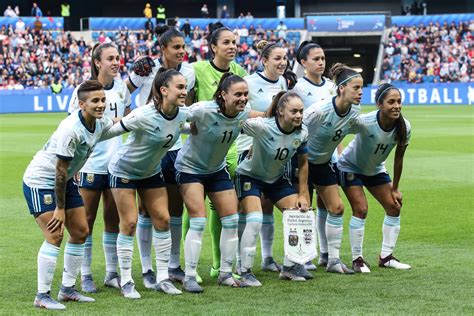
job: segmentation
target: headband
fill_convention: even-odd
[[[357,74],[350,76],[342,81],[342,82],[339,83],[338,86],[342,85],[346,82],[352,79],[353,78],[360,76],[361,78],[361,75],[357,73]]]

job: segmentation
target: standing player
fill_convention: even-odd
[[[299,47],[296,54],[296,60],[305,70],[305,76],[299,79],[292,91],[296,92],[302,99],[306,110],[311,105],[315,103],[321,103],[331,100],[336,93],[337,88],[333,82],[327,78],[323,77],[326,65],[325,54],[321,46],[311,41],[304,41]],[[320,253],[318,264],[326,267],[328,258],[327,242],[325,228],[326,223],[327,211],[320,197],[317,195],[317,205],[316,228],[319,243]],[[337,151],[341,152],[343,147],[339,144],[337,149],[334,153],[331,160],[334,164],[337,160]],[[311,261],[305,264],[306,270],[316,270],[316,266]],[[309,188],[311,198],[313,189]]]
[[[189,64],[183,62],[185,51],[185,43],[183,34],[173,27],[165,26],[157,26],[155,29],[162,54],[162,58],[153,60],[149,57],[145,57],[137,62],[127,82],[130,92],[140,89],[138,107],[146,104],[156,75],[161,67],[165,69],[174,69],[180,72],[186,79],[188,95],[186,102],[187,105],[191,104],[195,79],[193,67]],[[176,183],[175,176],[174,162],[182,144],[180,138],[168,151],[162,162],[162,168],[167,190],[170,215],[170,227],[172,242],[171,254],[169,262],[169,276],[171,280],[182,282],[184,278],[184,273],[180,266],[180,252],[183,202]],[[153,270],[151,253],[153,228],[151,219],[143,204],[140,202],[138,224],[136,233],[142,268],[143,281],[146,288],[153,289],[156,284],[156,277]]]
[[[186,88],[186,80],[180,73],[173,69],[167,70],[161,69],[154,80],[148,104],[134,110],[126,117],[120,121],[120,128],[131,132],[126,142],[114,155],[109,165],[109,176],[111,189],[120,217],[120,231],[117,242],[117,250],[121,275],[121,289],[125,298],[134,299],[140,299],[140,294],[136,291],[131,271],[133,254],[133,241],[138,218],[138,210],[136,204],[136,192],[140,196],[141,202],[149,213],[154,227],[153,237],[156,259],[156,283],[155,290],[164,292],[168,294],[182,294],[169,280],[168,269],[168,264],[171,248],[171,236],[169,228],[168,196],[161,167],[161,160],[178,139],[186,121],[186,112],[178,107],[184,106],[187,93]]]
[[[225,73],[230,72],[244,78],[247,74],[243,68],[234,61],[237,52],[236,37],[230,29],[225,27],[219,22],[209,25],[210,33],[208,37],[209,48],[213,56],[213,60],[200,61],[192,64],[194,69],[196,78],[195,87],[195,101],[208,101],[212,100],[221,78]],[[211,276],[216,278],[219,274],[220,258],[219,244],[220,246],[220,235],[222,228],[218,215],[215,210],[214,205],[210,203],[209,225],[211,238],[213,261],[211,271]],[[233,178],[235,169],[237,165],[237,153],[235,144],[233,143],[228,152],[226,159],[228,170]],[[189,221],[188,214],[185,212],[183,222],[183,236],[185,236],[189,228]]]
[[[339,251],[341,243],[343,228],[343,213],[344,207],[339,194],[336,175],[330,158],[337,146],[349,132],[351,124],[360,113],[360,102],[362,95],[363,80],[360,74],[345,65],[337,63],[330,70],[331,76],[337,86],[337,96],[327,101],[311,105],[305,112],[303,121],[307,128],[310,136],[308,140],[309,172],[310,183],[316,187],[317,193],[321,198],[328,211],[327,219],[325,227],[328,247],[328,258],[327,271],[345,274],[354,273],[339,260]]]
[[[252,109],[258,111],[265,111],[272,102],[273,97],[282,91],[288,91],[287,82],[284,75],[288,62],[286,50],[276,43],[272,43],[262,40],[257,45],[264,70],[245,77],[249,88],[249,104]],[[262,197],[263,219],[261,223],[261,229],[260,234],[262,254],[262,270],[269,271],[279,272],[281,269],[280,265],[275,262],[273,258],[274,221],[272,200]],[[237,139],[237,151],[239,155],[239,163],[246,156],[252,145],[253,138],[242,133]],[[239,215],[239,239],[245,226],[245,214]]]
[[[339,181],[352,207],[352,215],[349,232],[353,261],[352,266],[355,272],[368,273],[370,269],[362,254],[365,220],[368,209],[368,205],[363,186],[367,189],[382,206],[386,213],[382,228],[383,236],[382,247],[379,259],[379,266],[398,269],[409,269],[410,265],[399,262],[392,254],[396,244],[400,228],[400,212],[402,205],[402,194],[399,189],[399,184],[403,167],[403,158],[410,139],[410,124],[401,114],[402,101],[400,92],[395,86],[388,84],[382,84],[377,90],[375,97],[378,110],[360,116],[353,130],[357,134],[354,140],[346,147],[337,164],[339,171]],[[390,153],[396,145],[394,161],[394,179],[392,183],[385,167],[385,162]]]
[[[34,157],[28,166],[23,177],[23,190],[30,212],[35,218],[36,222],[41,229],[45,238],[38,254],[38,289],[33,306],[48,309],[65,309],[64,305],[51,298],[50,291],[60,247],[64,234],[64,225],[67,229],[70,236],[66,244],[64,256],[64,268],[61,288],[58,297],[59,301],[95,302],[93,298],[87,297],[79,293],[74,286],[84,256],[84,243],[89,232],[85,209],[82,199],[72,178],[81,169],[105,130],[113,124],[108,118],[102,119],[105,109],[105,94],[101,83],[93,80],[83,82],[77,92],[80,110],[73,112],[70,116],[63,120],[46,144]]]
[[[103,243],[106,265],[106,273],[104,284],[109,287],[120,288],[119,279],[117,272],[117,258],[116,243],[119,230],[119,220],[117,211],[108,183],[108,173],[107,169],[110,159],[122,144],[121,136],[98,143],[91,155],[79,174],[79,190],[84,202],[89,229],[89,234],[85,242],[84,257],[81,268],[81,283],[83,292],[94,293],[98,290],[93,282],[91,265],[92,257],[92,234],[101,196],[103,197],[104,221]],[[118,120],[129,111],[129,107],[131,103],[129,92],[124,82],[117,77],[120,57],[117,48],[111,43],[97,44],[92,51],[92,79],[97,80],[103,85],[106,97],[106,107],[104,115],[114,120]],[[79,108],[77,93],[78,86],[72,95],[68,110],[70,114]]]
[[[239,199],[242,206],[242,212],[246,219],[246,224],[242,235],[240,251],[242,281],[251,286],[258,286],[262,285],[251,271],[256,253],[256,238],[261,228],[263,219],[261,198],[262,194],[269,198],[281,211],[286,208],[299,207],[307,211],[309,198],[307,189],[308,171],[307,149],[306,144],[308,135],[306,128],[302,126],[303,111],[304,107],[300,97],[296,93],[283,91],[275,95],[269,110],[269,118],[257,118],[248,120],[244,123],[243,132],[253,138],[251,154],[247,151],[241,159],[236,171],[236,185]],[[296,264],[285,257],[280,278],[296,281],[304,281],[308,278],[312,278],[311,274],[306,271],[303,266]],[[298,158],[299,182],[298,189],[285,172],[286,164],[290,161],[295,154]]]
[[[189,136],[178,155],[175,165],[178,173],[177,178],[182,196],[190,217],[190,227],[185,238],[185,275],[184,287],[188,292],[199,293],[203,291],[196,279],[196,269],[200,255],[203,231],[206,223],[205,193],[214,204],[222,223],[222,228],[220,242],[220,271],[218,279],[218,284],[226,286],[237,287],[244,285],[232,277],[232,266],[238,243],[237,229],[238,219],[237,211],[238,203],[233,184],[227,168],[225,159],[227,152],[241,130],[245,120],[249,117],[251,110],[246,104],[248,99],[248,88],[245,79],[227,72],[221,78],[213,101],[198,102],[190,107],[188,120],[196,124],[198,131],[196,135]]]

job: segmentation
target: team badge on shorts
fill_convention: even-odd
[[[121,178],[121,182],[125,184],[129,183],[129,179],[123,178]]]
[[[293,143],[293,147],[296,148],[298,148],[300,146],[301,142],[299,139],[294,139]]]
[[[251,183],[249,182],[244,182],[243,190],[245,191],[249,191],[251,188]]]
[[[47,205],[51,205],[53,202],[53,198],[51,194],[45,194],[43,200],[44,200],[44,204]]]
[[[86,176],[86,181],[89,183],[93,183],[94,181],[94,174],[92,174],[88,173]]]
[[[355,174],[353,173],[347,173],[346,178],[348,181],[353,181],[355,178]]]
[[[242,128],[244,124],[244,120],[240,120],[239,123],[239,128]]]
[[[297,231],[295,228],[294,230],[290,229],[288,237],[288,241],[289,245],[294,247],[295,246],[298,244],[299,237],[298,236]]]

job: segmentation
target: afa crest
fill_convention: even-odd
[[[53,198],[51,194],[45,194],[43,200],[45,205],[51,205],[53,202]]]
[[[180,121],[179,124],[179,130],[183,130],[184,126],[184,122],[182,121]]]
[[[301,141],[298,139],[294,139],[292,144],[293,146],[293,148],[297,148],[301,145]]]
[[[242,128],[244,124],[244,120],[240,120],[239,123],[239,128]]]
[[[86,177],[86,181],[89,183],[93,183],[94,181],[94,174],[88,173],[87,173]]]
[[[288,244],[291,246],[297,246],[299,239],[296,229],[292,230],[290,229],[288,237]]]
[[[121,182],[125,184],[129,183],[129,179],[123,178],[121,178]]]
[[[251,183],[249,182],[244,182],[243,190],[245,191],[249,191],[251,188]]]
[[[346,178],[348,181],[353,181],[355,178],[355,174],[353,173],[347,173]]]

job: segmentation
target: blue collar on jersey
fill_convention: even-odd
[[[270,83],[274,83],[273,84],[278,82],[280,78],[279,78],[275,80],[271,80],[266,77],[261,73],[263,72],[257,72],[257,75],[261,77],[264,80]]]
[[[325,82],[326,84],[326,79],[325,81],[324,77],[321,77],[322,81],[321,84],[317,84],[315,83],[305,76],[305,77],[302,78],[304,79],[312,85],[315,86],[320,87],[324,86]]]
[[[278,128],[282,133],[288,135],[293,133],[297,128],[295,127],[292,131],[288,132],[282,129],[278,121],[278,117],[276,115],[275,117],[275,121]]]
[[[352,107],[352,104],[351,104],[346,112],[342,114],[338,112],[338,110],[336,106],[335,99],[336,101],[336,96],[334,96],[332,100],[332,102],[334,110],[338,116],[342,118],[343,117],[347,116],[350,112]]]
[[[96,124],[95,123],[93,129],[89,129],[82,114],[82,110],[79,110],[78,113],[79,118],[84,127],[91,133],[94,133],[95,132],[95,128]]]
[[[385,132],[390,132],[394,130],[396,126],[394,123],[394,126],[389,129],[388,130],[383,128],[380,121],[380,110],[378,110],[376,115],[377,121],[378,124],[381,129]]]

